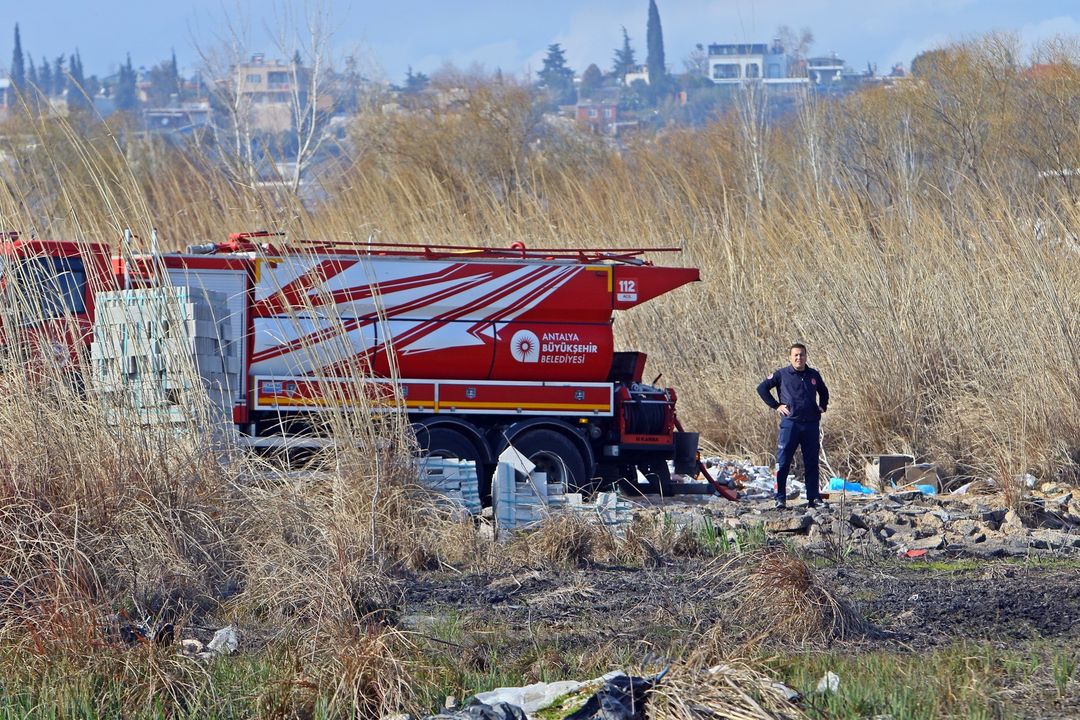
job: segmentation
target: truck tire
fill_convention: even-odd
[[[548,482],[563,482],[568,492],[587,492],[590,484],[582,454],[571,440],[559,432],[548,429],[525,430],[514,438],[511,444],[526,457],[537,466],[537,470],[548,473]]]

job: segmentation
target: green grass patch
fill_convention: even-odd
[[[935,717],[996,718],[1028,717],[1054,707],[1059,714],[1063,708],[1080,708],[1080,693],[1077,686],[1077,654],[1071,650],[1035,645],[1021,649],[1005,649],[988,644],[959,644],[923,653],[884,651],[850,654],[837,653],[792,655],[769,660],[769,664],[787,684],[805,695],[810,715],[826,719],[886,715],[896,720]],[[837,692],[817,692],[818,682],[830,671],[840,677]]]

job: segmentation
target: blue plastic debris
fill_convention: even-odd
[[[876,494],[873,489],[856,482],[851,482],[839,477],[832,477],[829,482],[828,488],[830,492],[838,492],[842,491],[866,494]]]

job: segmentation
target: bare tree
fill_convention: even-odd
[[[289,67],[292,120],[295,141],[293,150],[290,188],[294,194],[298,192],[304,172],[326,139],[325,126],[334,102],[327,83],[332,67],[330,55],[331,19],[327,6],[320,0],[305,6],[303,24],[294,24],[289,5],[284,3],[279,7],[276,31],[273,35],[276,50],[284,57],[291,57]]]
[[[749,194],[756,198],[759,210],[765,210],[767,201],[766,190],[766,176],[768,161],[768,146],[767,142],[768,124],[768,97],[762,84],[757,81],[745,81],[740,88],[736,103],[743,152],[745,157]]]
[[[706,77],[708,73],[708,56],[702,43],[698,43],[683,61],[684,68],[687,74],[696,77]]]
[[[250,57],[250,29],[238,7],[232,12],[225,11],[220,25],[225,31],[208,35],[213,41],[211,45],[201,44],[198,39],[205,34],[192,31],[194,45],[207,80],[207,88],[212,110],[219,116],[224,116],[224,127],[217,121],[211,123],[217,147],[224,150],[222,158],[234,179],[254,184],[256,177],[256,166],[253,148],[252,97],[240,91],[239,69]],[[225,142],[221,135],[223,131],[229,136]]]
[[[797,32],[787,25],[782,25],[777,28],[775,35],[788,57],[788,65],[787,72],[789,77],[801,76],[805,74],[807,53],[815,40],[810,27],[804,27]]]

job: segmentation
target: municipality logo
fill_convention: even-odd
[[[515,360],[522,363],[535,363],[539,361],[540,347],[540,341],[536,334],[528,330],[519,330],[512,336],[510,350],[512,355]]]

